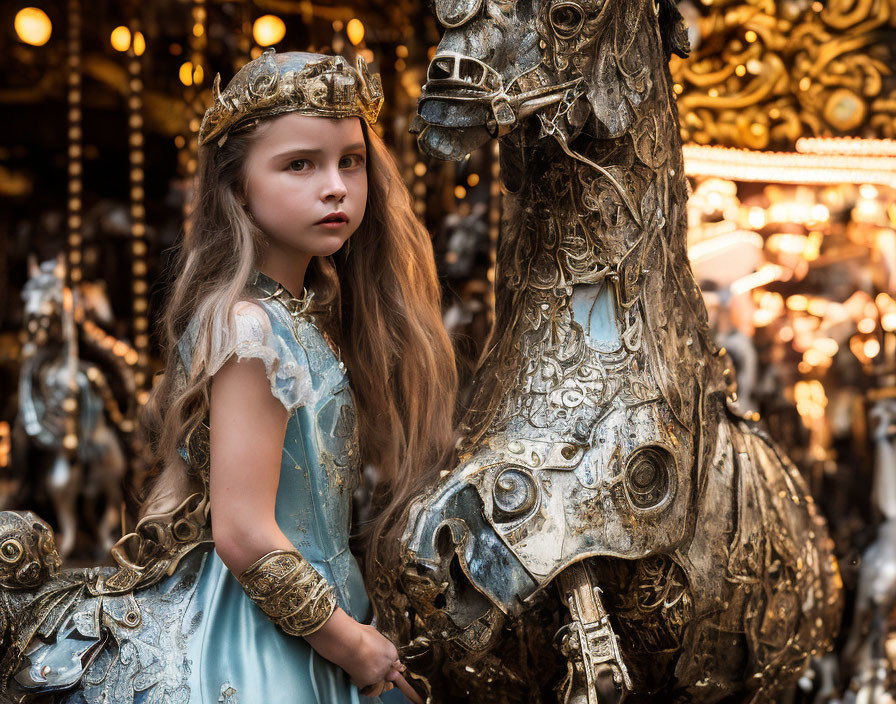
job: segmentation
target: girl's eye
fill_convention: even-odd
[[[290,170],[295,171],[302,171],[306,169],[308,164],[308,161],[304,159],[298,159],[290,162],[289,166]]]
[[[360,155],[349,155],[341,158],[339,164],[340,168],[351,168],[362,165],[364,162],[364,158]]]

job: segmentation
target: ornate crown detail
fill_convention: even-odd
[[[233,129],[248,126],[260,118],[288,112],[300,112],[307,115],[339,118],[357,116],[372,124],[376,121],[384,97],[379,75],[370,73],[363,58],[357,57],[357,68],[352,68],[343,57],[294,52],[275,55],[274,49],[268,49],[261,56],[241,67],[222,93],[220,89],[220,74],[216,75],[213,85],[214,103],[206,112],[199,131],[199,144],[203,145],[216,138],[220,147]]]

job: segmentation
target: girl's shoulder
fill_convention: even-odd
[[[227,320],[219,326],[212,325],[207,332],[209,353],[204,365],[206,374],[211,378],[234,356],[239,360],[256,359],[262,361],[272,393],[283,405],[289,413],[314,400],[314,391],[308,361],[300,349],[289,341],[276,324],[275,312],[268,309],[263,301],[248,299],[239,301],[234,305]],[[199,324],[194,320],[188,328],[179,346],[182,360],[188,369],[199,334]]]

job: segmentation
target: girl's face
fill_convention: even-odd
[[[247,152],[245,166],[245,204],[260,228],[267,235],[270,254],[279,252],[309,256],[327,256],[337,251],[358,227],[364,215],[367,198],[366,148],[360,118],[335,119],[288,113],[262,122]]]

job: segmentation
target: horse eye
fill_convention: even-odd
[[[0,545],[0,558],[5,562],[12,563],[17,562],[23,553],[23,547],[19,541],[14,539],[8,539]]]
[[[643,510],[654,509],[667,504],[667,501],[674,489],[674,481],[675,459],[666,447],[647,445],[639,448],[632,453],[627,461],[624,477],[624,486],[629,499],[635,508]]]
[[[496,521],[503,523],[518,519],[531,511],[538,504],[539,492],[536,482],[529,472],[515,467],[505,469],[497,476],[493,489],[493,515]]]
[[[562,39],[569,39],[576,35],[581,29],[584,23],[585,13],[581,6],[575,2],[566,1],[555,4],[550,11],[550,21],[553,31]]]

